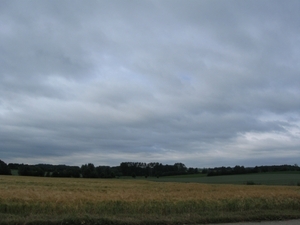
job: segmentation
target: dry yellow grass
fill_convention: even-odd
[[[235,217],[246,211],[251,213],[244,215],[260,219],[272,211],[272,216],[276,215],[288,217],[293,215],[300,218],[300,187],[294,186],[257,186],[235,185],[210,185],[195,183],[164,183],[138,180],[106,179],[83,179],[47,178],[9,176],[0,176],[0,216],[9,218],[13,215],[23,219],[29,215],[39,218],[53,218],[58,215],[60,219],[65,216],[70,217],[81,215],[95,217],[123,218],[125,214],[127,218],[144,219],[154,215],[161,220],[169,217],[176,218],[176,222],[200,222],[209,216],[218,218],[210,221],[214,221],[229,215],[229,211]],[[260,216],[254,215],[258,212]],[[16,222],[12,220],[12,224]]]
[[[139,201],[160,200],[176,201],[201,200],[205,201],[222,199],[245,198],[292,198],[300,200],[300,188],[288,186],[256,186],[234,185],[210,185],[194,183],[163,183],[133,180],[120,180],[86,179],[44,178],[28,177],[0,176],[0,199],[9,201],[20,200],[24,201],[57,202],[72,204],[77,201],[99,202],[100,201],[124,201],[128,202]]]

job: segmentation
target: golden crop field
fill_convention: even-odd
[[[115,223],[123,223],[127,221],[138,224],[153,221],[170,224],[179,222],[192,223],[196,222],[238,220],[250,220],[254,218],[267,219],[278,218],[300,218],[300,187],[294,186],[274,186],[218,185],[210,185],[194,183],[168,183],[137,180],[109,179],[84,179],[33,177],[7,176],[0,176],[0,224],[23,224],[30,222],[34,224],[43,221],[51,221],[55,224],[70,220],[74,223],[80,223],[83,219],[93,224],[97,221],[105,219]]]

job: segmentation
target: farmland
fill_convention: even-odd
[[[0,176],[0,224],[98,224],[102,223],[119,224],[149,224],[154,223],[165,224],[218,222],[292,218],[300,218],[300,186],[284,186],[244,185],[187,183],[169,182],[157,182],[135,179],[85,179],[6,176]]]
[[[246,184],[249,182],[253,182],[254,184],[267,185],[286,185],[291,186],[296,185],[300,185],[300,171],[288,171],[286,172],[279,172],[259,173],[249,174],[235,175],[231,175],[215,176],[209,177],[204,174],[186,175],[180,176],[176,176],[162,177],[158,179],[154,178],[150,179],[154,181],[167,182],[184,182],[212,184]]]

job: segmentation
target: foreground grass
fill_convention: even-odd
[[[0,176],[0,224],[122,224],[159,224],[200,223],[259,220],[300,218],[300,187],[272,186],[221,185],[211,185],[192,183],[160,183],[136,180],[70,179]]]

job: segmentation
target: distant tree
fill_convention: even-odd
[[[12,175],[11,172],[10,168],[8,166],[4,161],[0,160],[0,175]]]
[[[9,163],[8,166],[11,170],[18,170],[18,169],[20,165],[21,164],[13,163]]]
[[[187,172],[187,167],[182,163],[175,163],[174,166],[175,171],[181,174],[183,174]]]
[[[242,174],[246,173],[246,168],[245,170],[244,166],[241,166],[237,165],[233,168],[234,174]]]
[[[208,173],[208,169],[207,168],[203,168],[201,172],[203,174],[207,174]]]
[[[80,177],[80,168],[76,166],[72,167],[68,170],[71,177],[78,178]]]
[[[132,176],[133,173],[137,176],[145,176],[143,177],[154,176],[158,177],[162,176],[183,175],[188,173],[195,174],[193,173],[198,173],[198,169],[190,168],[189,167],[189,171],[186,166],[182,163],[176,163],[173,165],[164,165],[160,163],[156,162],[145,163],[141,162],[122,162],[119,167],[117,172],[118,174],[118,172],[124,176]]]
[[[120,167],[120,171],[123,176],[128,176],[129,174],[129,168],[128,163],[124,162],[122,162],[119,167]]]
[[[30,165],[26,165],[22,164],[19,166],[18,173],[21,176],[44,176],[45,172],[45,171],[38,166]]]
[[[193,168],[192,167],[188,168],[188,169],[187,173],[190,174],[197,174],[198,173],[198,169],[197,168]]]
[[[20,176],[30,176],[32,175],[31,170],[29,165],[25,164],[22,164],[19,166],[18,173]]]
[[[82,165],[81,167],[81,171],[83,178],[97,178],[98,176],[97,172],[95,168],[94,164],[90,163],[88,164]]]
[[[35,176],[40,176],[40,177],[44,176],[45,172],[39,167],[37,166],[33,166],[32,169],[32,175]]]
[[[115,172],[112,171],[110,174],[110,178],[115,178],[116,177]]]
[[[58,171],[56,169],[52,174],[51,176],[54,177],[59,177],[60,175]]]

